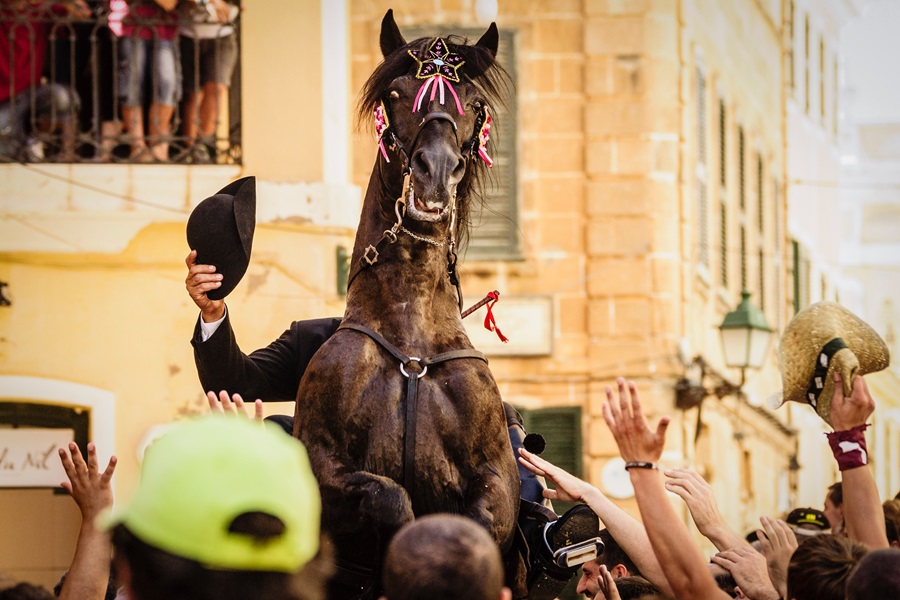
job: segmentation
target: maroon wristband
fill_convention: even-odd
[[[834,456],[838,463],[839,470],[843,471],[863,466],[868,463],[866,441],[864,431],[870,425],[864,424],[848,430],[836,431],[826,434]]]

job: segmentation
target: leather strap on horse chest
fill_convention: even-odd
[[[339,327],[338,331],[343,329],[356,331],[369,337],[387,351],[399,361],[401,374],[407,379],[405,406],[405,429],[403,459],[403,484],[412,501],[415,472],[416,418],[416,406],[418,382],[427,372],[428,366],[462,358],[473,358],[488,362],[484,354],[474,349],[464,349],[448,351],[428,358],[411,357],[406,355],[371,328],[361,325],[343,322]]]

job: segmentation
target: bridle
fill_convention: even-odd
[[[389,163],[390,159],[384,145],[384,140],[389,139],[387,148],[403,157],[403,179],[400,193],[394,204],[394,212],[396,219],[391,228],[384,230],[379,241],[367,247],[356,268],[348,280],[348,289],[360,271],[375,265],[378,261],[381,253],[385,247],[396,242],[398,233],[404,233],[414,238],[439,247],[447,245],[447,271],[450,282],[456,288],[459,310],[463,311],[463,296],[457,270],[458,259],[456,234],[457,222],[457,208],[455,192],[451,200],[449,233],[446,239],[441,242],[415,235],[403,226],[403,222],[410,197],[413,193],[414,172],[411,157],[425,126],[432,121],[445,121],[451,124],[458,143],[458,125],[447,111],[433,111],[425,115],[419,123],[411,144],[404,144],[390,125],[390,114],[383,101],[375,112],[383,114],[386,126],[379,131],[379,146],[382,157],[378,164],[382,188],[388,190],[392,187],[385,181],[384,164]],[[476,127],[472,137],[463,147],[462,155],[468,166],[470,159],[483,153],[482,131],[485,123],[490,121],[485,107],[481,107],[475,121]]]

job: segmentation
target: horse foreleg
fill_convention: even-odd
[[[336,477],[320,484],[325,515],[325,522],[331,525],[332,533],[339,535],[352,534],[368,527],[372,528],[380,539],[387,542],[400,527],[414,518],[411,502],[407,491],[392,479],[367,472],[358,471]]]
[[[494,468],[488,466],[469,485],[466,497],[465,514],[485,527],[504,553],[512,542],[519,505],[519,482],[516,477],[504,476]]]

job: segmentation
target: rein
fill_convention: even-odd
[[[484,354],[474,349],[451,350],[428,358],[412,357],[406,355],[371,328],[361,325],[344,322],[336,330],[352,330],[366,335],[391,354],[400,363],[399,368],[401,373],[407,380],[405,404],[405,432],[403,444],[403,485],[412,500],[414,495],[413,488],[415,477],[416,417],[418,380],[425,376],[429,366],[456,359],[471,358],[489,362]]]

